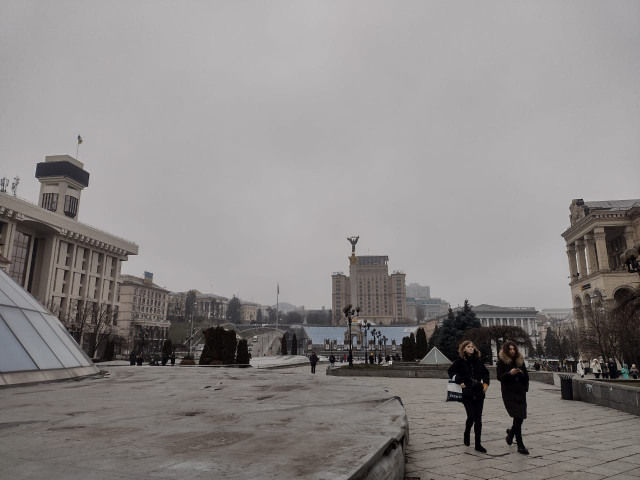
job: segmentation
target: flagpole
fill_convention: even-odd
[[[277,285],[277,299],[276,318],[276,333],[278,328],[279,310],[279,282]]]
[[[79,146],[82,142],[82,137],[79,135],[78,134],[77,141],[76,159],[77,160],[78,160],[79,152]]]

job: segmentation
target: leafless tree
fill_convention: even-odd
[[[600,356],[605,360],[609,358],[613,358],[618,357],[619,347],[619,338],[615,315],[599,304],[587,307],[584,316],[585,324],[585,328],[580,337],[580,345],[582,352],[592,357]]]
[[[640,287],[625,289],[623,294],[619,296],[617,305],[612,311],[612,315],[616,323],[621,355],[623,360],[630,364],[634,363],[640,366]]]

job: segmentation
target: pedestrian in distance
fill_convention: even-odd
[[[369,356],[369,362],[372,366],[373,365],[375,360],[374,361],[374,357],[373,353],[370,353]],[[365,363],[366,365],[366,360]]]
[[[632,366],[630,370],[629,371],[630,375],[634,378],[632,379],[638,379],[638,377],[640,374],[640,373],[637,367],[636,368],[636,364],[632,364]]]
[[[333,368],[334,368],[335,364],[335,355],[332,353],[329,358],[330,363],[330,367]]]
[[[621,375],[623,379],[629,379],[629,369],[627,364],[625,362],[622,366],[621,371]]]
[[[129,356],[130,366],[134,366],[136,363],[136,355],[134,351],[132,351]]]
[[[585,371],[581,361],[578,361],[576,371],[577,369],[577,374],[580,375],[581,378],[584,378]]]
[[[465,340],[458,347],[459,357],[449,368],[448,374],[451,379],[455,374],[455,382],[462,387],[462,401],[467,416],[465,426],[463,441],[466,446],[470,446],[470,437],[471,427],[474,426],[475,442],[475,450],[485,454],[487,450],[481,445],[482,423],[482,414],[486,391],[490,383],[490,375],[482,361],[480,352],[471,341]]]
[[[175,353],[172,353],[171,357],[170,358],[171,366],[173,367],[175,364],[176,358]]]
[[[618,374],[617,364],[616,361],[611,358],[610,357],[608,363],[609,377],[612,379],[617,379],[619,375]]]
[[[602,372],[598,359],[593,359],[591,363],[591,367],[593,372],[596,379],[599,379]]]
[[[522,426],[523,422],[527,417],[527,406],[526,397],[529,387],[529,378],[523,356],[519,351],[515,343],[510,340],[504,343],[500,352],[496,370],[497,377],[501,384],[501,391],[504,405],[508,413],[513,419],[513,423],[511,428],[506,430],[507,435],[506,439],[507,445],[512,445],[515,436],[517,444],[517,452],[528,456],[529,452],[523,443],[522,434]]]
[[[316,351],[312,351],[310,358],[311,369],[311,373],[315,375],[316,365],[318,362],[318,357],[315,352]]]
[[[608,368],[608,364],[607,362],[603,360],[600,364],[601,368],[602,376],[603,379],[608,379],[609,377]]]

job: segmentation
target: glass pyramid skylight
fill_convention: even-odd
[[[35,382],[69,378],[96,373],[98,370],[56,317],[50,313],[27,292],[17,284],[4,272],[0,270],[0,385]]]

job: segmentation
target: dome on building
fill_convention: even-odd
[[[4,271],[0,270],[0,386],[36,382],[66,379],[98,373],[98,369],[86,355],[57,318],[49,312],[35,299],[8,276]]]

